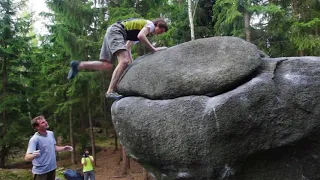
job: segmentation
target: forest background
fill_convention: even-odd
[[[165,34],[149,38],[155,46],[165,46],[169,47],[196,39],[217,36],[234,36],[242,38],[254,44],[271,57],[300,56],[320,56],[320,0],[168,0],[45,0],[50,11],[41,14],[46,20],[49,33],[44,35],[36,35],[32,25],[35,21],[34,14],[25,12],[17,14],[25,8],[27,1],[0,0],[0,113],[0,168],[5,167],[11,156],[21,151],[25,152],[29,138],[34,132],[31,127],[30,121],[32,117],[43,114],[50,123],[51,130],[54,130],[56,137],[61,137],[61,143],[84,148],[89,146],[94,147],[95,141],[94,131],[97,126],[106,137],[115,132],[109,131],[113,128],[110,112],[111,102],[105,100],[104,93],[109,83],[111,72],[92,72],[80,73],[73,81],[68,81],[66,77],[69,69],[69,62],[74,59],[83,60],[98,60],[100,48],[107,27],[120,20],[131,18],[143,18],[151,20],[158,17],[164,18],[169,23],[169,30]],[[134,46],[133,51],[134,58],[150,52],[141,43]],[[76,163],[75,152],[71,152],[72,163]]]

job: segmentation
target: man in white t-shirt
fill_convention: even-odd
[[[112,76],[109,87],[106,93],[106,97],[117,100],[124,97],[116,92],[116,86],[121,76],[125,70],[132,61],[131,50],[131,46],[137,42],[141,41],[143,43],[150,49],[154,52],[167,48],[165,47],[155,47],[151,44],[147,38],[147,34],[162,34],[168,30],[167,23],[163,19],[159,18],[152,21],[147,20],[143,19],[128,19],[128,20],[115,23],[108,28],[106,32],[100,53],[100,61],[72,61],[70,64],[71,68],[68,74],[68,79],[73,79],[81,69],[106,70],[112,70],[112,57],[117,55],[118,64],[113,73]]]
[[[33,180],[55,180],[55,171],[57,167],[56,160],[56,152],[65,151],[71,151],[74,149],[70,146],[57,146],[53,131],[46,130],[50,127],[44,116],[38,116],[31,120],[32,125],[37,131],[32,137],[29,141],[28,147],[25,156],[25,161],[32,161],[33,166],[32,171],[34,176]]]

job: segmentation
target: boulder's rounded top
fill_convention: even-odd
[[[238,85],[239,81],[246,79],[249,76],[260,66],[261,62],[260,53],[256,46],[239,38],[233,37],[214,37],[208,38],[200,39],[184,43],[167,49],[162,51],[146,55],[139,58],[131,64],[118,85],[118,92],[126,96],[141,96],[153,99],[167,99],[190,95],[218,94]]]

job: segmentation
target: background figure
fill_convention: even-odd
[[[37,131],[31,138],[29,141],[28,148],[25,157],[25,161],[32,161],[33,166],[32,171],[34,175],[34,180],[55,180],[55,169],[57,168],[56,159],[56,152],[65,151],[72,151],[73,148],[70,146],[57,146],[53,131],[47,131],[49,127],[48,123],[43,116],[38,116],[31,120],[32,125]]]
[[[140,41],[144,43],[148,48],[154,52],[167,48],[165,47],[155,47],[151,44],[147,38],[147,35],[152,34],[156,35],[161,34],[168,30],[167,23],[163,19],[159,18],[152,21],[143,19],[128,19],[128,20],[115,23],[108,28],[106,32],[100,53],[100,61],[72,61],[70,64],[71,68],[68,74],[68,79],[73,79],[77,74],[80,69],[107,70],[112,69],[112,57],[117,55],[118,62],[117,66],[113,72],[109,87],[106,93],[106,98],[117,99],[115,100],[122,98],[122,95],[116,93],[116,86],[121,76],[125,70],[132,61],[131,48],[132,45]]]
[[[93,156],[89,155],[89,151],[86,149],[84,152],[83,156],[81,160],[81,163],[83,166],[84,180],[95,180],[95,174],[93,170],[94,159]]]

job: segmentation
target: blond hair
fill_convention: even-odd
[[[39,127],[38,120],[44,119],[44,117],[45,116],[41,115],[39,116],[38,116],[32,119],[31,122],[33,128],[37,127],[38,125]]]

